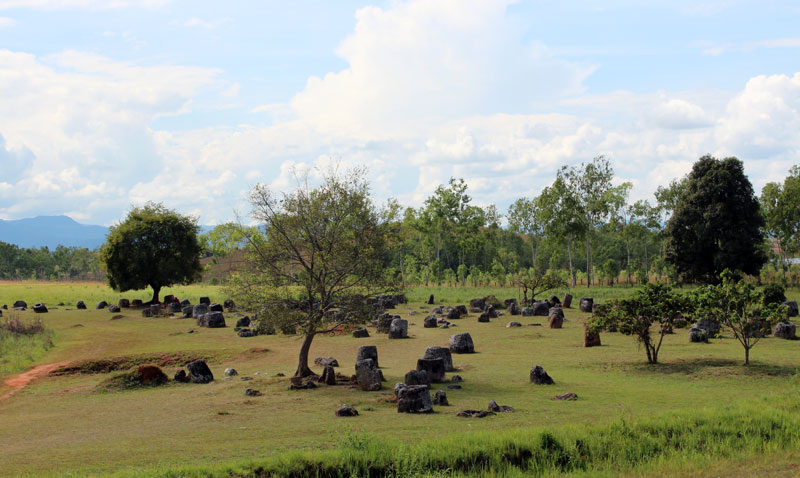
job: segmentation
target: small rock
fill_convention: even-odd
[[[450,380],[450,382],[456,383],[463,382],[463,378],[459,375],[453,375]]]
[[[581,298],[579,302],[579,310],[582,312],[591,313],[593,310],[593,298]]]
[[[245,391],[245,395],[250,397],[261,396],[262,394],[259,390],[251,389],[252,388],[247,388]]]
[[[775,337],[780,338],[787,339],[791,340],[796,338],[796,327],[794,323],[788,322],[781,322],[775,325],[774,333]]]
[[[108,305],[106,301],[101,301],[96,304],[96,309],[98,310],[105,309]]]
[[[437,320],[436,316],[432,315],[428,316],[424,320],[423,324],[424,328],[436,328],[437,326]]]
[[[352,332],[352,336],[355,338],[368,338],[369,336],[368,330],[365,328],[358,328]]]
[[[434,393],[433,402],[434,405],[443,406],[449,406],[449,405],[447,397],[446,392],[442,390],[440,390]]]
[[[553,379],[549,376],[541,366],[537,365],[531,369],[530,376],[530,381],[535,384],[540,385],[553,385],[554,383]]]
[[[117,313],[121,311],[121,309],[116,305],[112,305],[108,306],[108,311],[113,313]]]
[[[555,400],[577,400],[578,396],[574,393],[566,393],[561,395],[557,395],[554,399]]]
[[[694,326],[690,329],[689,333],[690,343],[709,343],[708,332],[705,330]]]
[[[177,382],[183,383],[187,383],[190,381],[190,377],[187,374],[185,370],[182,369],[175,373],[173,380]]]
[[[335,416],[340,417],[354,417],[359,415],[358,411],[354,407],[348,406],[342,406],[335,411]]]
[[[512,407],[503,405],[504,406],[498,405],[495,400],[490,400],[488,407],[488,411],[498,413],[504,413],[513,412],[514,410]]]
[[[519,322],[513,321],[511,322],[509,322],[506,326],[507,328],[520,327],[523,325]]]
[[[77,302],[76,307],[79,310],[83,310],[87,309],[87,307],[84,301],[81,300]]]
[[[226,368],[224,372],[224,375],[228,377],[238,376],[238,372],[235,369],[231,368]]]
[[[457,411],[456,416],[460,417],[473,418],[483,418],[490,415],[493,415],[494,413],[488,411],[480,410],[462,410],[458,412]]]
[[[448,384],[447,389],[452,390],[461,390],[462,388],[462,386],[460,385],[449,385]]]
[[[240,380],[243,381],[249,381],[253,380],[253,378],[248,376],[247,376],[240,377]]]

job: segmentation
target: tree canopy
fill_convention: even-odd
[[[108,282],[113,289],[120,291],[145,289],[149,285],[153,290],[152,302],[158,303],[161,288],[177,284],[189,284],[199,279],[202,271],[199,261],[203,248],[198,238],[199,227],[195,218],[179,214],[158,203],[147,203],[146,205],[132,209],[121,223],[111,227],[101,252],[101,260],[106,265]]]
[[[369,188],[362,169],[356,169],[343,174],[328,170],[319,187],[311,188],[307,179],[300,180],[295,191],[280,196],[267,186],[258,185],[252,189],[250,196],[253,218],[263,225],[265,234],[242,228],[249,245],[248,270],[233,281],[231,289],[242,304],[259,312],[259,321],[286,330],[295,330],[305,337],[299,355],[296,377],[303,377],[313,374],[308,365],[308,353],[315,334],[329,332],[339,325],[363,323],[372,318],[365,299],[396,290],[394,279],[385,269],[389,254],[387,233],[391,216],[374,205],[369,195]]]
[[[726,269],[738,270],[748,274],[757,275],[766,261],[766,255],[763,249],[764,239],[762,230],[764,223],[752,185],[745,175],[742,162],[734,157],[719,160],[710,156],[704,156],[695,163],[686,183],[675,204],[675,208],[666,228],[667,242],[666,259],[685,280],[712,283],[718,282],[722,271]]]

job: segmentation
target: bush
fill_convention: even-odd
[[[40,334],[44,332],[45,328],[40,319],[36,319],[28,322],[22,321],[17,315],[12,315],[2,323],[0,323],[0,329],[15,335],[27,335],[27,336]]]
[[[780,304],[786,301],[785,292],[784,286],[780,284],[769,284],[764,288],[763,293],[763,305],[767,306],[771,304]]]

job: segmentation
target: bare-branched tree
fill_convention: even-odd
[[[386,270],[390,213],[375,206],[370,197],[364,169],[354,169],[341,174],[333,168],[323,174],[321,186],[310,188],[307,175],[297,178],[297,188],[291,193],[278,194],[268,186],[258,185],[252,189],[249,198],[252,208],[252,216],[261,226],[256,234],[244,227],[248,245],[247,269],[231,280],[231,288],[239,302],[258,312],[260,325],[287,331],[295,331],[304,338],[300,351],[296,377],[314,375],[308,364],[309,350],[315,335],[330,332],[344,324],[363,324],[373,317],[377,309],[371,304],[376,296],[397,291],[396,281]]]

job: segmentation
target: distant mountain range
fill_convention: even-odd
[[[83,225],[66,216],[38,216],[38,217],[15,220],[0,220],[0,241],[26,248],[46,246],[52,250],[59,245],[81,247],[93,249],[102,245],[108,232],[108,227],[92,225]]]
[[[47,247],[54,250],[59,244],[69,247],[82,247],[93,249],[101,246],[104,242],[109,229],[103,226],[81,224],[66,216],[38,216],[38,217],[15,220],[0,220],[0,241],[17,245],[24,248],[39,247]],[[201,233],[209,230],[214,226],[201,226]]]

